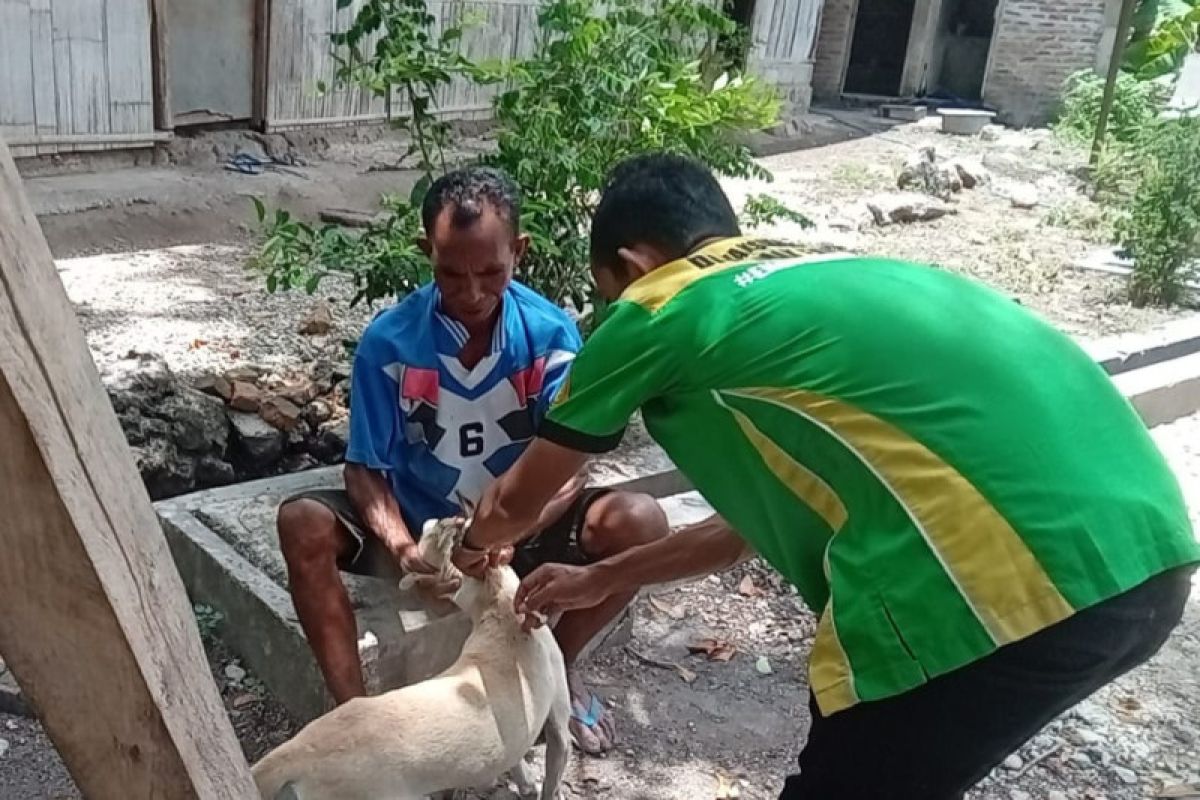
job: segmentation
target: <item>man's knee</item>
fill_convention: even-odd
[[[585,552],[594,557],[603,558],[636,546],[652,542],[668,534],[669,526],[665,513],[659,504],[649,495],[614,492],[595,500],[588,509],[581,535],[581,545]]]
[[[309,498],[299,498],[282,503],[277,513],[277,527],[281,551],[290,566],[304,566],[336,558],[340,548],[339,523],[332,511],[323,504]]]

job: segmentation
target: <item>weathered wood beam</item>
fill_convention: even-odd
[[[0,141],[0,510],[0,650],[85,797],[94,800],[141,798],[245,799],[256,796],[245,762],[211,676],[184,589],[41,232],[6,146]]]

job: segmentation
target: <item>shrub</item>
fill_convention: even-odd
[[[548,297],[585,310],[592,290],[587,265],[586,229],[607,172],[620,158],[651,150],[668,150],[696,157],[722,175],[769,178],[737,140],[738,133],[774,123],[780,105],[772,92],[753,79],[723,73],[710,81],[713,65],[729,57],[721,45],[737,28],[701,0],[611,0],[602,13],[586,0],[547,0],[540,9],[536,50],[529,59],[505,65],[473,65],[448,51],[459,32],[432,38],[433,18],[424,12],[424,0],[373,0],[361,9],[350,32],[334,39],[343,52],[339,79],[359,82],[382,94],[399,85],[414,101],[410,125],[425,175],[408,198],[390,200],[388,218],[354,234],[331,225],[314,227],[258,205],[267,236],[253,264],[265,274],[269,290],[302,287],[312,292],[329,272],[350,274],[357,289],[353,302],[369,302],[406,293],[429,279],[429,266],[412,242],[421,232],[417,207],[430,180],[446,168],[437,159],[443,139],[425,137],[429,129],[446,136],[446,129],[432,117],[434,90],[457,74],[507,85],[495,102],[497,149],[483,160],[508,172],[520,184],[525,200],[523,224],[534,243],[517,276]],[[373,35],[379,38],[372,52],[361,52]]]
[[[1140,177],[1124,218],[1117,223],[1117,234],[1121,245],[1134,260],[1134,271],[1130,284],[1130,299],[1136,305],[1175,303],[1180,299],[1186,282],[1195,275],[1194,260],[1200,256],[1200,117],[1159,121],[1146,128],[1132,150],[1137,154],[1136,170]]]
[[[1132,142],[1146,125],[1155,119],[1169,98],[1169,89],[1158,83],[1142,81],[1131,75],[1123,73],[1117,79],[1107,133],[1110,142]],[[1055,132],[1065,139],[1078,143],[1090,143],[1095,135],[1106,78],[1088,70],[1071,74],[1066,83],[1059,117],[1054,126]]]

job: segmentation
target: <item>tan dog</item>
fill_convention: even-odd
[[[457,661],[439,676],[374,697],[353,699],[310,723],[298,735],[263,758],[252,771],[263,800],[417,800],[438,791],[491,787],[498,777],[509,771],[523,797],[538,794],[523,758],[544,730],[546,741],[546,774],[539,800],[554,800],[569,756],[570,700],[562,654],[551,633],[544,627],[525,634],[512,604],[519,580],[508,566],[491,569],[482,582],[465,576],[452,601],[472,618],[473,628]],[[456,519],[427,522],[419,544],[422,556],[446,578],[460,575],[449,556],[462,539],[466,522]]]

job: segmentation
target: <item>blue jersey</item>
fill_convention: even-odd
[[[457,356],[469,336],[464,326],[440,312],[440,294],[434,284],[427,285],[381,313],[370,323],[357,347],[352,374],[349,441],[346,460],[387,474],[409,530],[417,537],[425,520],[460,514],[459,495],[476,504],[489,483],[508,469],[530,442],[582,341],[575,324],[563,310],[523,285],[513,282],[506,290],[488,354],[472,370],[464,367]]]

